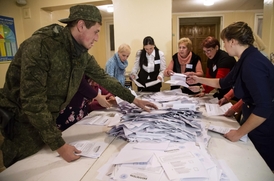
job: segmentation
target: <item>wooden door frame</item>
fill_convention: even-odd
[[[215,15],[207,15],[201,16],[203,15],[199,16],[178,16],[177,19],[177,28],[176,32],[177,36],[176,45],[178,40],[178,39],[180,35],[179,31],[180,27],[180,19],[185,18],[200,18],[215,17],[219,17],[220,19],[220,33],[221,31],[224,27],[223,18],[224,20],[224,15],[220,14],[219,15],[217,14]],[[223,43],[221,40],[220,43],[221,49],[223,49]],[[177,52],[173,50],[172,50],[172,52]]]
[[[109,26],[112,25],[114,25],[113,19],[109,19],[105,21],[106,31],[105,29],[106,43],[106,56],[107,60],[115,54],[115,50],[113,51],[110,50],[110,30]],[[114,45],[115,47],[115,44]]]

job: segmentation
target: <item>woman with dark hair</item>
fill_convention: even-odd
[[[147,92],[159,92],[162,85],[162,83],[164,76],[164,71],[166,67],[165,56],[164,58],[164,53],[157,48],[152,37],[148,36],[144,38],[143,43],[143,49],[138,51],[136,55],[135,63],[130,76],[131,78],[136,80],[144,86],[145,87],[138,87],[138,91]],[[147,87],[146,88],[146,83],[154,81],[157,80],[162,81],[155,85]]]
[[[237,63],[230,73],[224,78],[218,78],[212,79],[190,76],[187,81],[189,84],[200,83],[219,88],[226,88],[233,87],[234,93],[235,96],[243,101],[242,110],[243,118],[241,127],[236,130],[231,130],[223,136],[234,142],[239,140],[243,136],[247,134],[262,157],[266,162],[272,171],[274,171],[274,130],[274,67],[270,61],[256,48],[253,46],[254,40],[252,29],[244,22],[236,22],[223,29],[221,33],[221,37],[224,42],[224,46],[229,55],[238,57],[239,59]]]
[[[234,66],[236,62],[235,58],[231,56],[230,56],[224,51],[220,49],[220,44],[218,40],[215,38],[210,36],[203,40],[202,45],[204,54],[208,57],[207,64],[206,78],[222,78],[226,76],[231,70]],[[213,96],[218,98],[219,99],[223,98],[223,96],[231,89],[229,88],[225,89],[217,89],[217,91]],[[203,85],[202,89],[203,91],[197,96],[204,96],[205,93],[207,93],[211,92],[214,88],[206,85]]]

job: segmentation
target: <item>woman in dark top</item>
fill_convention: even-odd
[[[220,44],[218,40],[216,38],[209,36],[202,43],[203,51],[208,58],[207,63],[207,68],[206,77],[209,78],[222,78],[226,76],[231,70],[234,66],[236,62],[236,61],[234,57],[230,56],[224,51],[220,49]],[[223,97],[230,89],[231,88],[228,88],[224,89],[217,89],[217,91],[213,96],[218,98],[219,99],[223,98]],[[204,93],[208,93],[212,91],[214,88],[206,85],[203,85],[203,90],[199,96],[204,96]]]
[[[147,92],[159,92],[162,85],[162,82],[164,77],[163,73],[166,67],[165,57],[163,52],[159,50],[156,46],[153,38],[149,36],[148,36],[143,39],[143,49],[137,52],[135,61],[134,66],[130,75],[131,79],[135,79],[145,87],[138,87],[138,91]],[[148,87],[146,87],[146,83],[151,82],[157,80],[161,81],[158,83],[158,84]]]
[[[203,76],[204,74],[202,69],[201,60],[200,56],[196,55],[192,50],[192,42],[189,38],[183,37],[185,38],[181,38],[178,42],[178,52],[173,55],[171,61],[168,66],[164,72],[164,75],[168,77],[172,76],[174,72],[176,73],[180,73],[185,74],[188,72],[190,72],[198,76]],[[182,92],[188,94],[198,94],[194,92],[185,87],[182,87]],[[180,86],[171,86],[171,90],[180,88]]]
[[[254,39],[252,30],[245,22],[236,22],[223,29],[221,33],[221,37],[224,42],[224,46],[229,55],[238,57],[239,59],[232,71],[224,78],[210,79],[192,76],[186,81],[189,83],[196,83],[198,82],[209,85],[213,87],[223,88],[234,87],[234,94],[237,98],[242,99],[244,103],[242,107],[243,123],[238,130],[231,130],[223,136],[234,142],[239,140],[243,136],[247,134],[260,154],[273,172],[274,170],[274,130],[274,66],[258,49],[253,46]]]

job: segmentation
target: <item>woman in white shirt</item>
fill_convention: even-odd
[[[164,78],[164,71],[166,68],[166,64],[165,60],[164,53],[157,48],[152,37],[148,36],[144,38],[143,43],[143,49],[138,51],[136,54],[136,57],[133,69],[132,70],[131,75],[130,77],[140,83],[142,86],[138,85],[138,91],[147,92],[159,92],[162,85],[161,81],[162,82]],[[146,83],[153,83],[154,80],[156,84],[151,86]]]

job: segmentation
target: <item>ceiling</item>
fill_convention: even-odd
[[[263,9],[264,4],[264,0],[215,0],[215,4],[211,6],[204,6],[203,4],[203,0],[172,0],[172,13],[181,13],[192,12],[213,11],[229,11],[250,10],[259,10]],[[104,6],[98,6],[98,7],[101,11],[103,17],[112,17],[114,13],[108,13],[106,10],[106,5]]]
[[[192,12],[211,11],[230,11],[249,10],[256,10],[263,9],[264,4],[264,0],[215,0],[215,4],[211,6],[204,6],[203,4],[203,0],[172,0],[172,13]]]

